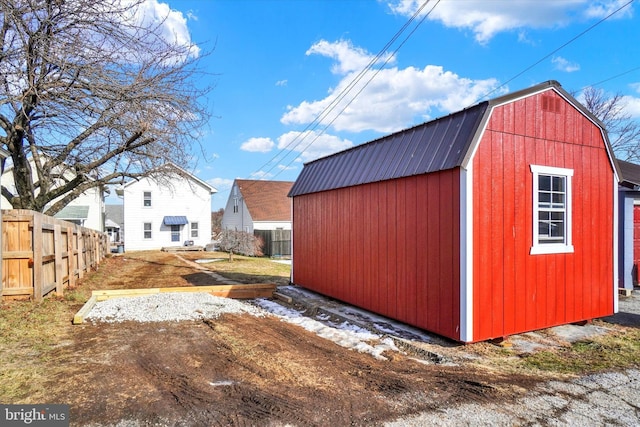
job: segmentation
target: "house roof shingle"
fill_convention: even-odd
[[[254,222],[255,221],[291,221],[291,205],[287,195],[294,183],[289,181],[241,180],[243,179],[236,179],[236,183],[242,195],[245,204]]]

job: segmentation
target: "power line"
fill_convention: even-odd
[[[625,75],[631,73],[635,71],[640,70],[640,66],[638,66],[623,72],[610,77],[595,83],[588,85],[582,87],[581,90],[583,90],[589,87],[597,86],[601,84]]]
[[[474,104],[481,99],[486,98],[490,95],[533,68],[559,51],[587,33],[597,26],[604,22],[617,13],[631,4],[635,0],[630,0],[623,5],[583,31],[551,52],[540,59],[503,83],[475,101]]]
[[[388,49],[393,45],[400,36],[416,19],[428,4],[430,0],[425,0],[419,8],[414,13],[411,17],[394,35],[385,45],[349,83],[300,133],[267,162],[261,166],[261,169],[269,164],[279,158],[281,154],[286,153],[279,161],[284,161],[314,130],[318,128],[323,121],[354,88],[383,56]],[[355,95],[347,104],[313,139],[310,143],[306,145],[302,151],[285,166],[289,166],[303,154],[326,130],[344,111],[355,99],[375,76],[379,73],[380,68]],[[386,65],[418,27],[433,10],[435,5],[420,21],[416,26],[402,42],[384,62],[382,66]],[[268,173],[278,166],[277,161],[271,168],[267,169],[265,173]],[[442,0],[438,0],[436,4]],[[278,176],[279,172],[274,176]]]
[[[379,73],[390,60],[408,40],[418,28],[431,13],[439,3],[442,0],[437,0],[436,4],[431,9],[418,23],[408,35],[393,52],[393,55],[389,55],[387,59],[373,74],[367,81],[358,91],[352,99],[347,102],[347,103],[334,118],[323,127],[322,132],[313,139],[291,162],[286,165],[288,167],[296,160],[325,132],[327,128],[335,122],[339,117],[364,90],[368,85]],[[424,7],[428,1],[423,4]]]

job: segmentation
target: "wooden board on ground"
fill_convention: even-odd
[[[227,285],[197,286],[191,287],[178,287],[156,288],[134,289],[104,290],[98,290],[92,291],[92,296],[78,312],[74,317],[73,324],[80,324],[84,322],[84,318],[91,310],[97,302],[113,298],[144,296],[161,293],[182,292],[205,292],[220,297],[239,299],[268,298],[272,297],[276,288],[276,284],[229,284]]]
[[[181,252],[200,251],[204,251],[204,247],[202,246],[198,246],[195,245],[191,246],[183,246],[165,247],[161,248],[161,251],[166,252]]]

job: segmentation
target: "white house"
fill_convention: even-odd
[[[53,216],[57,218],[99,231],[104,231],[104,196],[102,187],[98,186],[87,190]],[[15,194],[15,185],[13,173],[12,174],[13,164],[6,168],[1,177],[1,184]],[[0,202],[4,209],[11,209],[12,205],[8,200],[2,197]],[[64,170],[64,174],[67,179],[73,179],[73,172],[68,168]],[[48,204],[47,207],[58,201],[62,197],[59,197]],[[32,169],[35,169],[34,161],[32,157],[30,160]]]
[[[257,230],[291,230],[291,203],[287,195],[294,182],[284,181],[250,180],[235,179],[224,212],[222,220],[222,228],[253,233]]]
[[[169,164],[164,166],[172,169],[171,175],[167,175],[160,181],[150,177],[128,182],[116,192],[123,198],[124,220],[125,251],[136,250],[151,250],[187,244],[204,246],[211,241],[211,197],[217,190],[205,182],[175,165]]]

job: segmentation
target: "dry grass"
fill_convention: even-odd
[[[71,332],[70,320],[83,303],[77,300],[84,299],[77,291],[69,291],[62,297],[50,297],[39,303],[31,301],[16,301],[4,302],[0,304],[0,365],[0,399],[4,402],[28,402],[33,399],[36,403],[41,391],[46,388],[45,383],[49,381],[57,366],[48,364],[56,348],[67,340]]]
[[[569,347],[565,347],[539,351],[522,357],[522,364],[523,368],[562,374],[586,374],[605,371],[640,367],[640,329],[629,327],[617,327],[614,332],[599,336],[589,340],[576,342]]]
[[[289,282],[291,269],[290,265],[276,262],[268,258],[260,257],[249,257],[238,255],[233,255],[233,261],[228,261],[228,254],[220,252],[189,252],[185,253],[181,253],[180,256],[193,261],[200,259],[216,259],[220,261],[201,264],[204,268],[215,272],[229,279],[243,283],[274,283],[280,285],[284,285]]]

